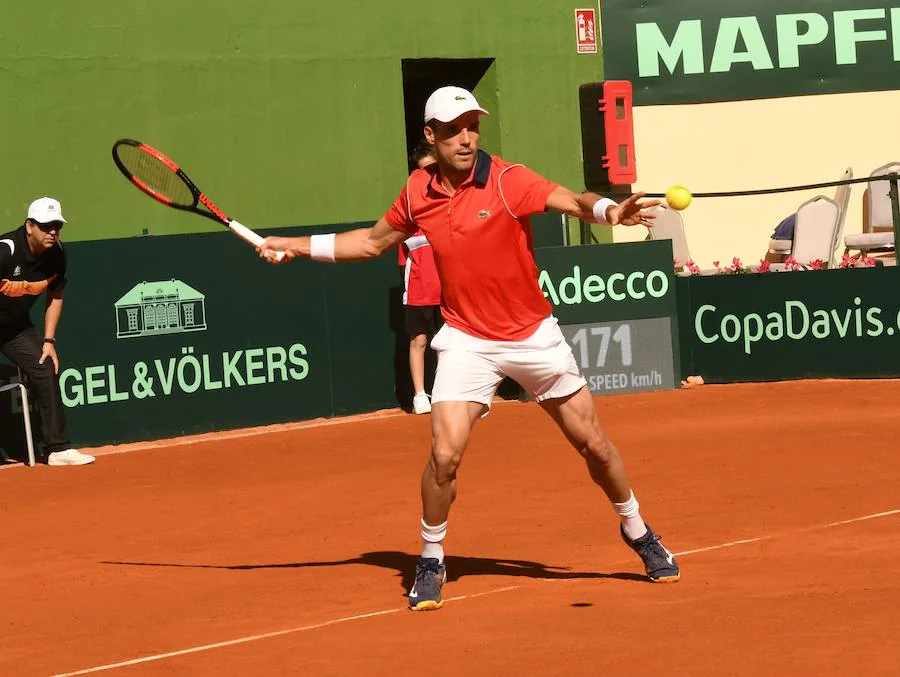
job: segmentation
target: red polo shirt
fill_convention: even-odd
[[[475,337],[493,340],[521,340],[529,337],[552,311],[539,286],[537,267],[534,260],[531,228],[528,215],[545,212],[547,197],[559,186],[521,165],[507,163],[480,150],[471,175],[450,198],[441,185],[435,164],[412,173],[404,189],[385,215],[385,219],[394,228],[412,236],[420,228],[431,244],[442,289],[442,314],[449,325]]]

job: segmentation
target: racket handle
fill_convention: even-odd
[[[228,223],[229,229],[239,237],[254,247],[258,247],[264,242],[264,238],[252,230],[237,221],[233,220]],[[280,261],[284,256],[284,252],[280,251],[272,252],[276,261]]]

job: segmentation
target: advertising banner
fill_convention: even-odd
[[[300,420],[395,406],[393,357],[396,341],[390,318],[390,286],[400,284],[396,261],[389,258],[338,267],[304,260],[274,267],[261,262],[252,249],[225,232],[174,236],[131,238],[66,244],[70,275],[57,345],[61,361],[59,379],[73,441],[77,445],[106,444]],[[41,303],[36,304],[35,319],[39,324]]]
[[[733,0],[724,3],[707,0],[685,0],[676,3],[665,0],[606,0],[601,4],[605,76],[607,80],[630,80],[634,86],[634,105],[704,102],[897,89],[900,82],[900,0]]]
[[[536,251],[541,287],[554,309],[554,313],[594,394],[614,394],[674,388],[679,373],[676,312],[677,304],[672,262],[671,242],[666,241],[647,242],[541,249]]]
[[[679,278],[677,283],[683,314],[680,318],[682,362],[685,373],[700,375],[708,382],[757,381],[831,377],[864,378],[900,376],[900,303],[896,295],[898,272],[894,267]]]

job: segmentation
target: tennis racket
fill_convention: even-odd
[[[264,240],[259,234],[235,220],[230,218],[199,190],[178,165],[162,152],[146,144],[130,139],[119,139],[112,148],[113,160],[118,168],[129,181],[150,197],[167,206],[201,215],[224,225],[239,237],[254,247],[260,246]],[[285,252],[273,252],[276,261],[282,259]]]

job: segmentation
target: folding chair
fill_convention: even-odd
[[[889,196],[890,182],[887,180],[869,181],[866,193],[862,234],[844,236],[845,254],[856,251],[860,257],[875,253],[895,254],[895,247],[891,201]],[[872,171],[869,176],[877,176],[892,173],[900,173],[900,162],[891,162]]]
[[[17,380],[13,380],[6,384],[0,385],[0,393],[19,389],[22,403],[24,426],[26,444],[28,456],[27,465],[31,466],[35,466],[35,456],[30,414],[29,402],[27,389],[23,381],[23,377],[19,369]]]
[[[653,226],[648,229],[648,239],[655,240],[672,240],[673,259],[679,263],[678,269],[683,269],[687,262],[692,260],[687,243],[682,215],[679,211],[662,206],[655,211],[656,217],[653,221]]]
[[[852,184],[837,186],[834,197],[834,201],[838,206],[840,211],[831,255],[824,259],[832,268],[838,263],[836,253],[839,247],[843,233],[845,220],[850,200]],[[793,240],[782,240],[770,239],[768,247],[771,253],[787,256],[791,256],[793,249]],[[847,167],[839,177],[841,181],[853,179],[853,168]]]
[[[686,269],[686,264],[692,260],[685,233],[683,216],[681,212],[661,205],[655,212],[656,217],[653,221],[653,226],[648,228],[648,240],[672,240],[673,259],[679,263],[676,269],[676,275],[684,277],[692,275],[690,271]],[[719,274],[719,269],[713,268],[711,269],[703,269],[698,273],[702,276],[709,276]]]
[[[832,254],[831,259],[832,267],[836,267],[839,262],[837,256],[837,252],[841,244],[851,195],[852,184],[847,184],[838,186],[835,192],[834,200],[837,204],[839,209],[839,215],[832,248]],[[854,178],[852,168],[847,167],[842,175],[840,180],[850,180]]]
[[[841,216],[840,207],[836,201],[823,196],[816,196],[801,205],[797,211],[797,218],[792,245],[791,256],[801,265],[806,267],[816,260],[821,261],[829,268],[832,264],[835,239]],[[776,264],[770,265],[770,270],[780,271],[785,269],[785,264]]]

